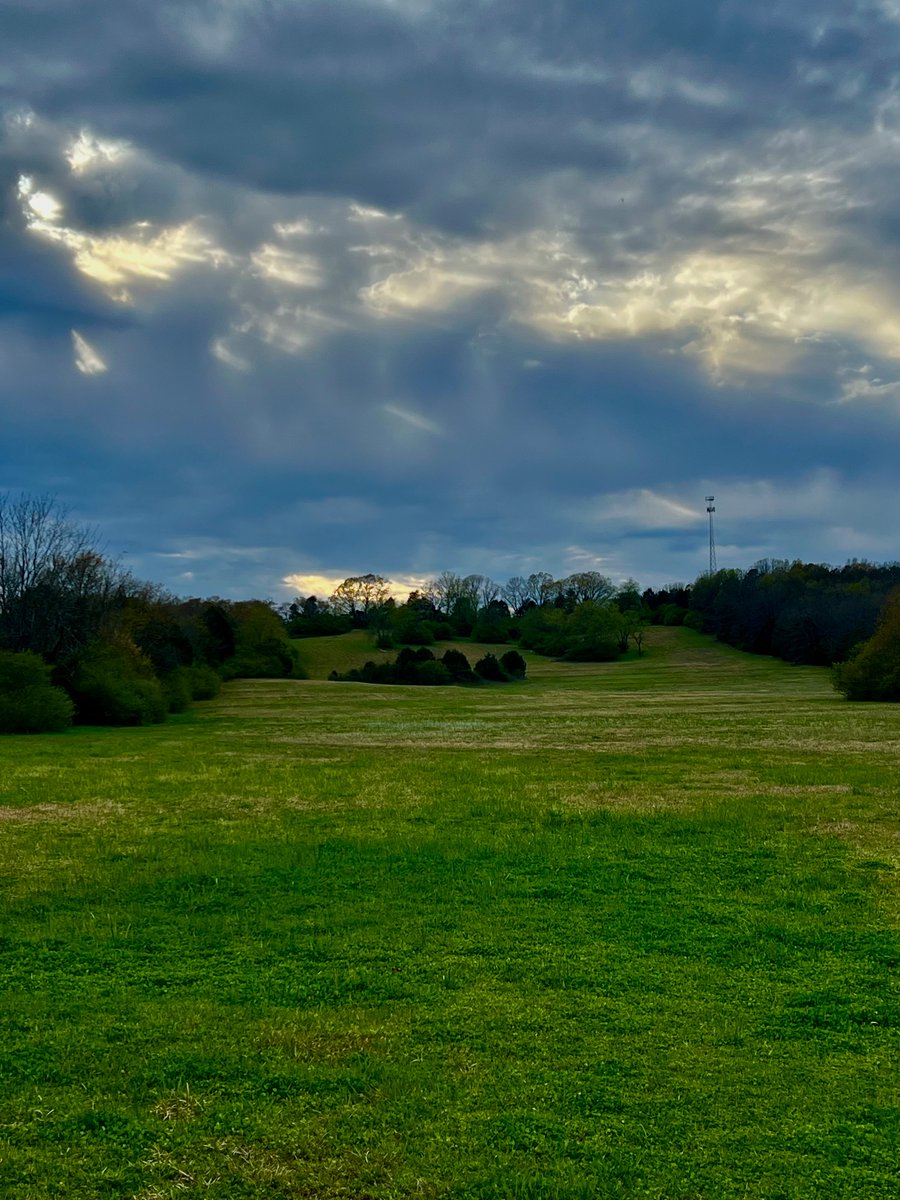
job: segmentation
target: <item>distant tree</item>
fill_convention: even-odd
[[[500,599],[494,599],[478,611],[471,635],[474,641],[502,643],[508,641],[510,633],[510,619],[509,610],[505,601]]]
[[[293,638],[332,636],[347,632],[353,627],[349,615],[333,612],[328,602],[320,600],[314,595],[306,597],[298,597],[288,606],[283,615],[288,633]]]
[[[525,603],[530,599],[528,585],[526,579],[521,576],[512,576],[500,591],[502,598],[514,613],[518,614]]]
[[[521,641],[522,645],[540,654],[552,657],[559,657],[565,653],[568,643],[568,622],[567,615],[564,611],[553,606],[541,606],[535,605],[524,612],[519,623]]]
[[[436,630],[441,614],[434,609],[429,600],[414,592],[405,604],[396,606],[391,619],[391,634],[393,642],[408,645],[428,645],[434,642]]]
[[[639,586],[634,579],[629,579],[614,590],[613,595],[616,605],[621,612],[634,611],[640,611],[644,606]]]
[[[55,664],[69,659],[100,634],[131,596],[155,589],[137,583],[129,573],[103,556],[92,531],[71,521],[67,510],[50,497],[22,495],[15,499],[0,494],[0,645],[15,651],[33,650]]]
[[[370,610],[384,604],[390,594],[388,582],[384,577],[370,573],[365,575],[347,578],[337,588],[329,601],[334,611],[349,616],[354,623],[366,625]]]
[[[390,597],[387,602],[377,606],[370,610],[368,620],[368,629],[374,640],[377,647],[381,649],[390,649],[394,644],[398,632],[396,619],[398,609],[394,601]],[[401,636],[399,640],[405,640]]]
[[[471,583],[475,590],[475,599],[480,609],[486,608],[499,599],[501,592],[501,586],[489,577],[481,575],[468,576],[466,581]],[[503,603],[501,599],[498,603]]]
[[[623,635],[626,624],[622,615],[615,606],[586,601],[572,614],[567,623],[564,657],[572,661],[613,661],[623,652]],[[627,635],[624,644],[627,650]]]
[[[304,677],[297,652],[290,642],[283,624],[271,606],[263,600],[238,601],[230,606],[230,614],[236,626],[234,655],[223,662],[220,669],[225,678],[255,678]]]
[[[449,616],[454,603],[461,593],[462,580],[455,572],[444,571],[426,586],[426,590],[434,605],[440,613]]]
[[[420,619],[428,622],[439,620],[441,615],[431,596],[424,591],[412,590],[405,603],[405,607],[418,615]]]
[[[603,603],[613,598],[617,593],[616,587],[610,579],[596,571],[575,572],[559,582],[562,591],[572,596],[575,605],[588,601]]]
[[[848,700],[900,701],[900,587],[887,598],[874,636],[860,645],[847,660],[835,668],[833,677],[834,685]]]
[[[204,650],[204,657],[212,666],[217,666],[235,654],[237,623],[231,614],[227,602],[213,600],[205,605],[202,612],[202,623],[206,634]]]

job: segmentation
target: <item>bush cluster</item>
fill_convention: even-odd
[[[63,690],[51,684],[51,668],[36,653],[0,651],[0,733],[29,733],[62,731],[71,723],[74,711],[73,703]]]
[[[427,646],[416,649],[404,647],[393,662],[376,663],[368,660],[361,668],[355,668],[345,673],[331,672],[328,678],[333,681],[436,686],[474,684],[483,681],[507,682],[512,679],[524,679],[526,672],[525,660],[515,651],[510,651],[498,661],[493,654],[487,654],[476,663],[473,670],[465,654],[455,649],[448,649],[439,660]]]

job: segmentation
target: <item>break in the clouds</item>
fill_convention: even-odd
[[[894,512],[900,457],[900,224],[895,201],[900,154],[900,8],[889,0],[821,3],[721,0],[674,7],[641,0],[616,10],[579,0],[548,5],[519,0],[209,0],[179,4],[9,0],[0,16],[0,362],[0,487],[55,492],[143,573],[181,592],[277,595],[372,569],[405,584],[447,568],[493,575],[592,568],[647,584],[693,578],[705,565],[705,494],[716,494],[720,565],[746,566],[759,557],[897,558]]]

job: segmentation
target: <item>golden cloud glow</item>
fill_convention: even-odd
[[[71,141],[66,151],[65,156],[73,172],[79,174],[101,166],[120,164],[130,152],[130,146],[127,142],[101,139],[93,135],[88,130],[82,130],[76,138]]]
[[[29,176],[21,175],[18,181],[18,194],[26,216],[26,220],[30,223],[46,221],[52,222],[58,219],[62,213],[62,205],[57,199],[47,192],[36,189],[33,179]]]
[[[662,335],[681,339],[681,349],[702,359],[714,377],[734,372],[775,374],[787,368],[809,340],[821,337],[855,339],[882,356],[900,358],[900,295],[890,281],[855,277],[850,267],[821,265],[816,257],[810,262],[811,234],[795,255],[780,250],[764,253],[756,249],[696,250],[676,258],[649,254],[631,273],[609,272],[562,234],[537,232],[495,244],[405,245],[397,249],[381,277],[359,293],[364,306],[386,318],[443,311],[480,292],[500,288],[508,297],[512,319],[552,340],[610,340]]]
[[[217,244],[199,216],[170,226],[140,222],[99,234],[66,224],[63,201],[25,174],[19,178],[20,206],[31,233],[64,247],[77,270],[122,303],[133,303],[140,288],[164,288],[188,268],[227,269],[234,308],[227,330],[210,344],[211,353],[232,370],[248,371],[260,342],[284,354],[299,355],[331,333],[369,318],[432,320],[490,292],[503,296],[509,320],[546,340],[559,342],[663,339],[669,348],[697,357],[714,378],[786,372],[814,341],[852,342],[883,358],[900,358],[900,289],[889,274],[860,268],[852,256],[836,254],[831,214],[845,212],[851,201],[840,164],[782,170],[787,150],[781,144],[771,159],[754,168],[722,158],[699,169],[695,189],[672,202],[674,219],[695,226],[707,209],[732,233],[668,243],[664,232],[647,239],[646,248],[625,254],[614,236],[589,248],[567,229],[538,228],[506,238],[477,241],[421,230],[407,216],[351,202],[315,207],[273,224],[253,249],[233,255]],[[73,174],[124,164],[135,152],[125,143],[101,139],[84,129],[69,144],[65,156]],[[651,73],[631,79],[638,91],[684,92],[683,83]],[[394,404],[385,410],[390,416],[422,431],[441,432],[413,411]],[[885,114],[900,110],[897,89],[887,89],[873,139],[890,124]],[[846,386],[845,400],[875,395],[872,385]],[[721,95],[700,91],[696,103],[719,104]],[[640,233],[640,195],[629,196]],[[314,239],[330,238],[329,253],[321,252]]]
[[[283,577],[282,584],[290,590],[292,595],[307,597],[313,595],[320,600],[327,599],[345,579],[356,572],[348,572],[343,575],[332,575],[293,573]],[[410,592],[425,589],[429,580],[422,576],[402,576],[387,581],[389,593],[397,602],[406,600]]]
[[[131,295],[124,285],[140,282],[160,284],[168,282],[180,271],[190,265],[203,263],[214,267],[230,261],[230,256],[214,244],[195,221],[167,228],[154,227],[148,222],[134,223],[122,231],[104,235],[89,234],[61,223],[62,207],[52,196],[37,190],[29,177],[21,176],[19,182],[19,194],[29,229],[37,235],[64,246],[70,253],[77,269],[106,288],[112,297],[123,302],[131,302]]]

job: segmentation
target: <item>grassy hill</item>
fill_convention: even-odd
[[[327,672],[376,655],[358,639],[317,639],[310,681],[235,681],[217,699],[164,726],[2,739],[0,874],[5,882],[0,1014],[0,1194],[18,1200],[55,1196],[165,1198],[638,1197],[880,1200],[895,1193],[900,1117],[897,1086],[900,844],[896,837],[897,706],[842,703],[822,671],[744,655],[683,629],[653,629],[646,657],[612,664],[562,664],[531,658],[526,682],[485,689],[379,687],[325,682]]]

